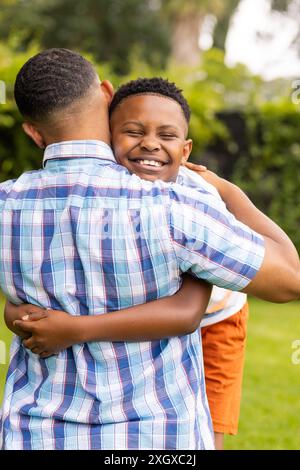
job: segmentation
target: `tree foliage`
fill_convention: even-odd
[[[169,55],[180,63],[197,64],[200,58],[199,33],[204,19],[207,14],[215,15],[216,25],[214,33],[214,46],[223,49],[232,16],[241,0],[83,0],[0,0],[0,38],[7,40],[11,36],[18,39],[14,42],[18,50],[24,50],[34,41],[38,41],[42,48],[53,47],[65,47],[92,54],[98,62],[109,61],[116,72],[126,74],[131,50],[138,50],[140,57],[151,65],[160,67],[165,66]],[[300,18],[300,0],[270,0],[271,8],[291,16]],[[293,42],[300,45],[299,34]]]
[[[109,61],[117,72],[125,74],[128,70],[128,57],[133,47],[137,47],[141,52],[141,56],[151,64],[162,67],[166,60],[169,50],[168,30],[159,19],[159,12],[151,8],[151,0],[62,0],[50,0],[46,2],[42,0],[11,0],[3,5],[0,18],[2,24],[0,32],[1,39],[6,39],[12,35],[18,37],[18,49],[24,50],[34,41],[38,41],[43,48],[58,47],[64,47],[90,53],[99,61]]]
[[[252,200],[287,232],[300,250],[300,195],[299,191],[300,185],[300,147],[299,140],[300,112],[293,107],[288,101],[279,103],[266,103],[259,109],[245,115],[246,122],[247,142],[246,148],[238,160],[233,172],[233,177],[239,185],[247,191]]]

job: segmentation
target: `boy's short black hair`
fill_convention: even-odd
[[[119,87],[114,96],[110,105],[109,113],[111,115],[117,106],[126,98],[133,95],[144,94],[156,94],[168,97],[176,101],[181,107],[187,123],[189,123],[191,113],[190,108],[180,89],[173,83],[165,79],[158,77],[152,78],[139,78],[124,84]]]
[[[53,48],[44,51],[29,59],[21,68],[16,78],[14,90],[15,99],[20,112],[24,116],[36,120],[41,120],[49,116],[53,112],[69,105],[75,100],[83,97],[91,85],[97,79],[97,74],[91,63],[79,54],[70,50],[62,48]]]

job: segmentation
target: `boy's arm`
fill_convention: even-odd
[[[201,177],[214,186],[215,186],[230,212],[240,221],[264,237],[265,245],[265,254],[263,263],[259,271],[248,285],[243,291],[254,295],[263,299],[275,302],[286,302],[300,298],[300,263],[298,254],[296,249],[292,242],[281,228],[258,209],[254,205],[242,190],[235,185],[219,177],[215,174],[209,171],[204,172],[197,170],[197,165],[187,163],[187,167],[199,173]]]
[[[32,335],[30,339],[24,341],[24,345],[35,353],[41,354],[45,357],[78,343],[82,343],[94,341],[145,341],[189,334],[196,330],[207,307],[211,292],[211,286],[187,275],[180,290],[172,296],[107,314],[86,316],[72,316],[64,312],[51,310],[44,310],[35,306],[25,305],[17,307],[8,303],[5,310],[6,322],[10,329],[17,328]],[[20,320],[24,315],[28,315],[28,320]]]
[[[7,301],[6,302],[4,312],[4,320],[6,325],[9,330],[18,336],[22,339],[29,339],[32,334],[24,332],[21,328],[13,323],[17,320],[21,320],[23,316],[33,313],[34,308],[39,315],[41,319],[44,311],[44,310],[40,308],[33,305],[33,309],[30,309],[30,304],[22,304],[18,306]]]

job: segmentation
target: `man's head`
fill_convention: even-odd
[[[18,73],[15,84],[15,99],[18,107],[25,120],[23,127],[26,132],[41,148],[53,141],[70,140],[77,135],[76,139],[85,138],[89,139],[102,137],[103,126],[107,134],[107,116],[108,106],[113,94],[111,83],[105,81],[100,84],[99,78],[92,64],[79,54],[70,50],[58,48],[43,51],[27,61]]]
[[[161,179],[165,181],[175,181],[181,164],[188,159],[192,148],[192,141],[187,138],[190,115],[189,105],[182,94],[181,90],[177,88],[175,84],[161,78],[143,78],[132,81],[120,87],[115,94],[110,105],[110,118],[112,142],[116,158],[119,163],[127,167],[130,172],[135,173],[145,179],[152,180]]]

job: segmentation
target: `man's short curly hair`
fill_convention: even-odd
[[[58,110],[65,108],[78,99],[84,97],[89,88],[97,78],[97,74],[92,64],[79,54],[73,51],[62,48],[53,48],[44,51],[30,58],[21,68],[16,78],[14,90],[15,99],[20,112],[23,116],[36,120],[41,120],[46,118],[52,113]]]
[[[133,95],[146,94],[154,94],[168,97],[176,101],[181,107],[187,123],[189,123],[191,113],[190,108],[180,89],[173,83],[165,79],[158,77],[151,78],[140,78],[131,81],[120,86],[116,92],[111,102],[109,111],[111,115],[118,105],[126,98]]]

